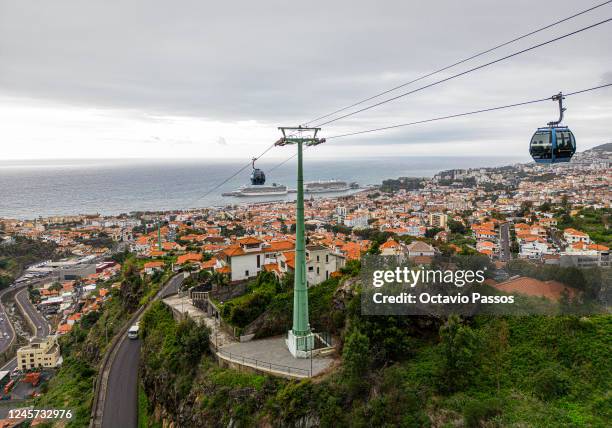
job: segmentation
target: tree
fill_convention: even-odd
[[[344,345],[342,356],[343,358],[343,372],[347,379],[350,389],[354,392],[356,392],[366,385],[364,375],[367,371],[371,362],[370,355],[370,345],[368,337],[356,329],[354,329],[348,336]]]
[[[506,370],[506,363],[507,361],[506,354],[509,348],[509,339],[510,333],[508,324],[506,320],[502,319],[495,325],[493,325],[489,332],[489,339],[488,344],[490,360],[493,366],[498,393],[501,389],[501,379],[503,374]]]
[[[479,345],[479,336],[469,327],[462,324],[460,318],[456,315],[451,315],[446,322],[440,329],[440,337],[444,360],[442,372],[443,389],[449,392],[455,392],[465,386],[475,371],[477,363],[477,357]]]
[[[225,274],[218,271],[214,271],[210,277],[210,279],[211,283],[219,287],[225,286],[229,284],[229,277]]]
[[[445,230],[444,229],[436,227],[432,227],[434,228],[427,229],[425,235],[426,238],[434,238],[438,232]]]
[[[460,234],[462,235],[466,233],[466,229],[463,223],[458,221],[453,220],[449,220],[448,222],[448,226],[452,234]]]
[[[123,280],[120,289],[120,293],[124,307],[130,312],[136,310],[140,304],[140,300],[144,294],[144,282],[138,270],[137,266],[133,263],[128,263],[124,269]]]
[[[48,288],[49,291],[58,291],[62,290],[62,286],[59,282],[55,282],[50,286]]]
[[[377,255],[381,254],[380,248],[380,244],[376,241],[374,241],[372,245],[367,252],[369,254],[373,255]]]

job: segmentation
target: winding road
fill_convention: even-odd
[[[0,297],[11,292],[16,292],[14,297],[19,309],[32,323],[34,327],[34,337],[43,338],[50,334],[50,326],[48,322],[45,318],[30,301],[27,288],[28,282],[2,291]],[[0,302],[0,317],[4,319],[0,323],[3,334],[2,335],[6,342],[1,342],[0,349],[3,353],[10,345],[15,335],[15,331],[10,323],[3,305]],[[5,364],[0,370],[7,370],[11,371],[16,368],[17,364],[15,356]],[[30,283],[35,284],[45,280],[37,280]],[[4,338],[4,332],[8,332],[9,338]],[[5,348],[1,348],[2,344]]]
[[[138,375],[140,355],[140,339],[130,340],[124,334],[116,346],[116,350],[111,350],[110,371],[106,387],[99,390],[106,396],[97,398],[103,402],[103,411],[101,421],[101,428],[114,428],[119,427],[126,428],[137,427],[138,411],[138,400],[137,396],[138,384]],[[155,300],[177,293],[183,279],[182,275],[176,275],[169,280],[156,296]],[[141,319],[143,311],[130,320],[130,326]],[[100,426],[95,420],[91,426]]]

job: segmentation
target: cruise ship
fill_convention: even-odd
[[[304,193],[319,193],[338,192],[342,192],[358,188],[357,183],[349,183],[345,181],[339,180],[330,180],[326,181],[321,181],[309,182],[305,183],[304,188]]]
[[[222,196],[249,197],[257,197],[280,196],[287,195],[288,191],[287,187],[285,185],[273,183],[272,185],[265,185],[266,178],[264,172],[260,169],[255,167],[256,158],[252,158],[252,171],[250,179],[251,184],[242,186],[237,190],[232,192],[222,193]]]
[[[287,195],[288,191],[287,187],[285,185],[273,183],[272,185],[246,185],[241,187],[235,191],[231,192],[223,193],[222,196],[249,197],[279,196]]]

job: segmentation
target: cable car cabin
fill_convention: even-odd
[[[543,127],[538,129],[533,136],[530,143],[530,153],[535,162],[540,163],[552,163],[569,162],[576,150],[576,144],[574,135],[568,127],[562,126],[556,126],[554,127]]]
[[[266,178],[264,173],[261,169],[255,168],[252,171],[250,180],[252,185],[261,185],[265,184],[265,182]]]

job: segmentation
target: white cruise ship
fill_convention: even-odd
[[[288,191],[287,187],[285,185],[273,183],[272,185],[246,185],[241,187],[237,190],[233,192],[223,193],[222,196],[249,197],[276,196],[287,195]]]
[[[356,184],[354,183],[350,184],[345,181],[339,180],[329,180],[327,181],[321,181],[309,182],[305,183],[304,188],[304,193],[317,193],[338,192],[342,192],[350,190],[351,188],[355,188]]]

